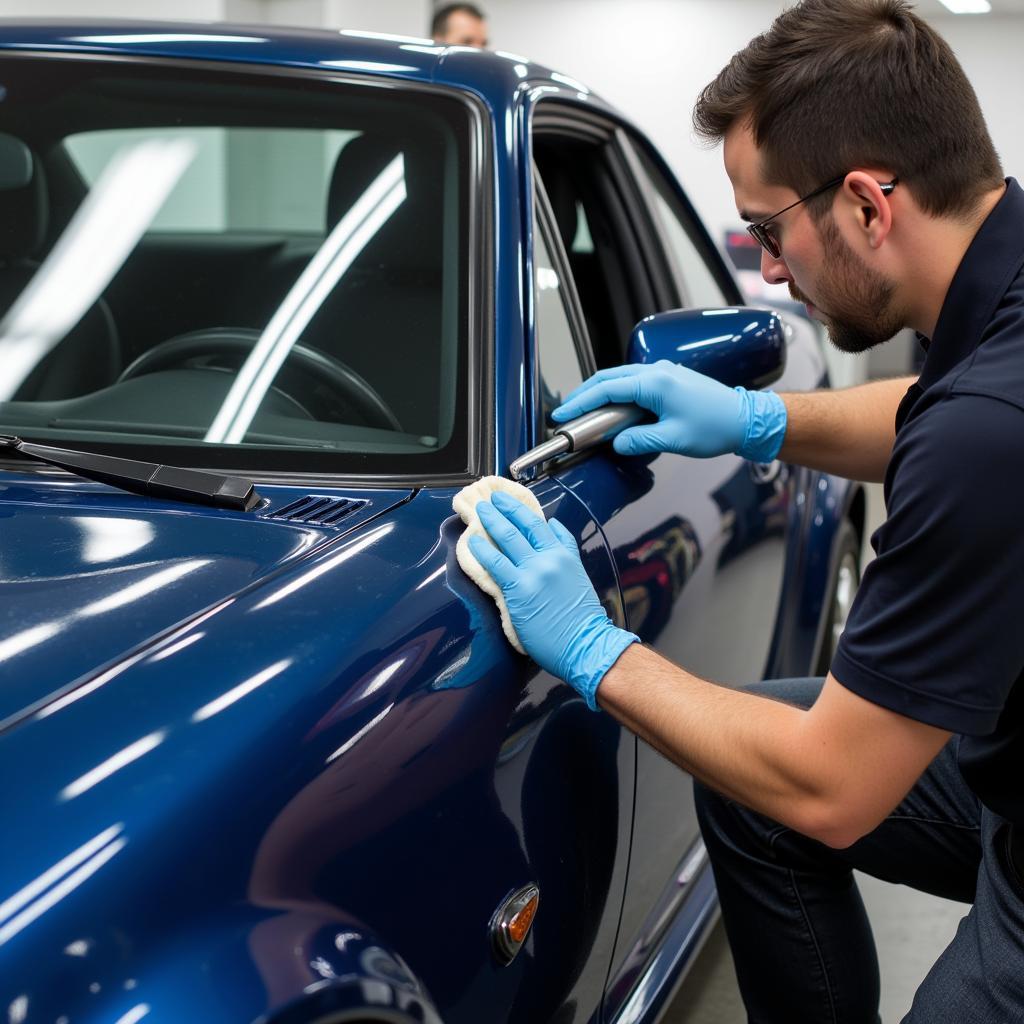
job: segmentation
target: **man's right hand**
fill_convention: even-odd
[[[575,389],[563,404],[554,410],[551,417],[558,422],[566,422],[609,403],[633,403],[657,415],[657,422],[630,427],[614,437],[613,448],[622,455],[636,455],[654,452],[670,452],[697,457],[711,457],[733,452],[757,462],[770,462],[778,455],[786,430],[786,408],[781,398],[772,392],[750,391],[741,387],[732,388],[686,367],[664,360],[651,365],[633,364],[602,370]]]

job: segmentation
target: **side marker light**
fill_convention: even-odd
[[[503,966],[510,964],[520,950],[528,935],[536,915],[539,904],[539,888],[531,883],[511,893],[505,898],[492,917],[490,924],[490,934],[493,954],[498,962]]]

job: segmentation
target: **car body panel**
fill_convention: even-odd
[[[132,998],[148,999],[148,981],[137,965],[161,961],[161,943],[207,917],[249,910],[247,976],[269,988],[269,1011],[321,980],[316,964],[280,960],[316,918],[326,927],[348,915],[373,921],[446,1009],[446,1021],[479,1020],[479,1000],[497,986],[509,993],[510,1015],[554,1012],[570,985],[599,1003],[624,885],[632,793],[632,738],[606,716],[592,716],[572,692],[524,659],[508,660],[495,608],[454,565],[454,542],[462,526],[450,510],[451,494],[421,494],[381,521],[337,538],[157,643],[142,657],[128,657],[38,711],[4,737],[0,754],[6,766],[32,765],[32,803],[16,787],[5,788],[0,813],[12,826],[1,876],[4,893],[26,893],[41,876],[29,867],[65,865],[58,878],[84,874],[52,910],[34,893],[0,928],[0,942],[13,942],[19,970],[1,981],[32,992],[39,1014],[61,1015],[89,1000],[89,985],[46,984],[80,968],[76,942],[89,946],[90,981],[115,994],[133,970]],[[508,891],[534,879],[546,899],[526,953],[503,971],[491,959],[486,929],[490,915]],[[580,505],[555,484],[540,487],[542,503],[579,535],[591,577],[615,591],[606,548]],[[570,961],[552,975],[547,968],[572,950],[560,930],[586,927],[603,955]],[[355,595],[363,614],[338,617],[339,597]],[[519,1004],[512,998],[525,971],[551,980],[523,986]],[[422,878],[431,878],[432,907],[420,907]],[[557,801],[537,798],[553,778],[560,779]],[[65,752],[42,765],[33,753],[43,748]],[[429,924],[438,915],[446,922],[442,944]],[[222,1019],[210,1004],[189,1019]],[[566,858],[567,847],[584,842],[586,857]],[[111,874],[117,878],[118,904],[110,906]],[[168,835],[167,822],[176,818],[188,825]],[[290,653],[268,663],[268,649]],[[77,922],[93,922],[84,938]]]
[[[5,621],[0,656],[0,727],[72,686],[75,681],[133,651],[140,650],[256,584],[346,532],[354,530],[411,496],[411,489],[347,493],[354,510],[335,528],[269,519],[298,496],[293,489],[264,489],[266,505],[255,515],[217,511],[199,516],[182,503],[155,501],[79,481],[6,474],[0,484],[0,522],[4,523],[4,552],[0,574],[0,607]]]

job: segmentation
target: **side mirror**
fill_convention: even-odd
[[[627,362],[647,365],[664,359],[683,365],[728,385],[757,389],[776,381],[784,371],[786,359],[786,328],[779,314],[765,310],[742,307],[729,308],[673,310],[648,316],[634,327],[629,343]]]

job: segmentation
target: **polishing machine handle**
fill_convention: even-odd
[[[510,464],[510,474],[514,480],[519,480],[527,471],[561,455],[587,450],[609,440],[626,428],[649,419],[651,413],[634,404],[609,404],[601,407],[557,427],[550,439],[533,448]]]

